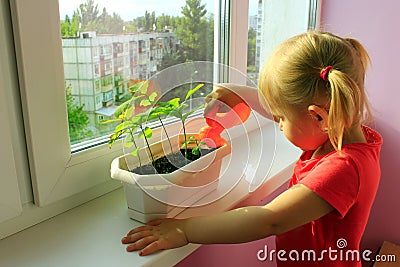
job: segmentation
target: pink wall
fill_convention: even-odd
[[[372,67],[367,74],[367,80],[366,84],[376,121],[375,126],[384,138],[384,142],[381,153],[381,168],[382,172],[380,185],[363,240],[362,248],[376,249],[386,239],[400,244],[400,162],[398,153],[400,152],[400,85],[399,81],[400,75],[399,67],[400,59],[400,18],[398,13],[400,9],[400,1],[394,0],[376,1],[354,0],[350,1],[340,0],[325,0],[323,3],[321,24],[325,30],[344,36],[349,36],[357,39],[365,46],[369,53],[372,61]]]
[[[355,0],[348,1],[344,0],[323,0],[321,23],[324,29],[339,35],[352,37],[358,39],[369,51],[373,66],[367,74],[367,88],[376,120],[375,126],[385,139],[381,155],[381,162],[382,174],[380,187],[373,207],[368,225],[363,239],[362,248],[376,250],[383,240],[389,240],[400,243],[400,164],[399,158],[400,146],[400,88],[400,17],[398,13],[400,9],[400,1],[396,0],[375,1]],[[234,245],[217,245],[203,246],[176,266],[182,267],[223,266],[270,266],[257,260],[256,254],[265,244],[272,245],[273,240],[269,239],[246,244]]]

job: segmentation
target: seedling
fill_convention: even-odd
[[[178,118],[182,124],[184,140],[182,147],[184,150],[184,156],[187,161],[187,156],[188,144],[195,143],[196,145],[192,150],[192,154],[199,155],[201,146],[205,144],[197,140],[193,136],[187,137],[186,128],[186,119],[204,105],[201,105],[194,109],[185,113],[185,109],[188,108],[187,100],[198,90],[205,85],[201,83],[187,92],[185,99],[181,102],[180,98],[175,98],[166,102],[156,101],[157,93],[153,91],[149,96],[147,93],[149,84],[147,80],[136,84],[129,89],[133,94],[132,98],[119,106],[114,113],[116,119],[105,121],[102,123],[121,122],[114,128],[114,133],[110,136],[109,143],[110,148],[121,135],[126,135],[124,146],[128,148],[134,147],[134,149],[130,154],[138,158],[140,168],[143,164],[139,154],[139,147],[135,139],[135,134],[138,132],[137,138],[144,138],[152,163],[154,167],[155,159],[149,143],[148,139],[152,137],[153,131],[147,124],[150,121],[157,119],[160,121],[169,143],[172,154],[172,145],[161,117],[172,116]],[[150,107],[150,108],[138,114],[134,114],[137,106]]]

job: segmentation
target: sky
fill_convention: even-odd
[[[118,13],[124,21],[129,21],[139,16],[143,16],[146,10],[150,12],[155,11],[156,17],[162,14],[177,16],[181,16],[181,9],[185,4],[185,0],[110,0],[94,0],[95,4],[98,4],[99,13],[101,14],[104,6],[109,14]],[[87,0],[59,0],[60,15],[60,19],[64,19],[66,15],[72,16],[73,12],[78,8],[81,3],[85,3]],[[206,4],[206,8],[209,13],[213,13],[215,0],[202,0],[202,4]],[[256,15],[256,7],[258,0],[250,0],[250,15]]]

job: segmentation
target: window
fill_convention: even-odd
[[[188,45],[181,36],[179,39],[173,22],[156,25],[137,22],[136,27],[133,20],[140,16],[152,18],[153,7],[149,6],[153,1],[140,2],[140,8],[130,6],[136,1],[127,1],[123,8],[119,8],[121,19],[133,23],[119,26],[119,37],[101,36],[99,30],[88,27],[78,32],[76,37],[62,38],[59,9],[63,2],[73,5],[68,13],[71,24],[78,22],[71,20],[73,12],[81,4],[92,0],[75,1],[71,0],[49,0],[35,1],[16,0],[8,2],[1,2],[0,27],[0,55],[11,55],[6,59],[1,56],[1,78],[0,89],[13,88],[20,91],[22,104],[15,100],[5,104],[13,114],[0,117],[1,123],[10,123],[12,131],[25,127],[24,140],[22,131],[18,131],[22,139],[15,141],[16,136],[13,131],[4,140],[12,139],[13,143],[14,160],[16,168],[7,163],[11,173],[9,182],[1,181],[1,188],[13,193],[13,197],[4,199],[0,193],[0,200],[16,207],[14,214],[10,213],[11,217],[21,212],[21,204],[32,202],[41,207],[58,207],[59,203],[69,198],[64,207],[78,204],[105,193],[121,185],[109,178],[110,160],[121,154],[122,148],[116,144],[111,151],[102,139],[107,129],[96,129],[99,119],[112,116],[112,110],[116,102],[123,98],[131,80],[147,79],[160,69],[168,66],[166,57],[172,60],[180,56],[173,51],[182,51],[183,56],[198,60],[204,58],[226,63],[244,73],[247,71],[247,43],[248,27],[248,11],[253,5],[247,1],[216,1],[218,8],[213,1],[207,1],[208,18],[214,25],[213,32],[202,31],[211,36],[213,46],[203,52],[184,50]],[[86,130],[101,133],[98,137],[92,135],[88,140],[84,138],[71,147],[66,108],[68,103],[83,108],[88,116],[89,123]],[[307,29],[308,16],[301,24],[295,21],[301,16],[291,16],[280,20],[278,15],[268,20],[263,17],[261,28],[263,32],[275,25],[283,32],[283,25],[301,25],[303,31]],[[276,3],[291,2],[291,8],[302,9],[303,15],[308,15],[309,1],[294,0],[290,1],[269,0]],[[262,44],[262,40],[269,40],[268,45],[281,41],[273,35],[261,38],[260,61],[267,56],[267,46]],[[156,16],[175,10],[179,13],[181,7],[185,5],[185,0],[180,1],[168,1],[168,11],[157,11]],[[100,16],[104,3],[110,2],[117,8],[120,1],[93,1],[99,4]],[[10,147],[1,150],[2,156],[11,153]],[[68,88],[73,101],[66,100],[66,88]],[[137,36],[132,39],[129,33],[132,27]],[[2,83],[14,79],[14,83],[9,86]],[[130,19],[122,16],[125,11],[131,14]],[[9,46],[15,45],[15,54],[12,48],[4,51]],[[106,7],[108,14],[112,14],[113,10]],[[157,8],[162,6],[161,1],[157,1]],[[62,19],[66,19],[66,14],[61,14]],[[139,11],[138,15],[134,13],[135,9]],[[263,11],[268,8],[265,3]],[[305,4],[299,7],[298,2]],[[18,188],[21,194],[18,199]],[[3,67],[9,70],[3,72]]]
[[[15,119],[19,118],[14,111],[14,107],[9,104],[14,103],[15,97],[12,93],[17,90],[16,75],[12,73],[15,67],[15,64],[12,59],[13,48],[12,47],[12,35],[11,28],[6,19],[9,19],[9,14],[5,12],[6,9],[0,8],[0,54],[2,55],[0,58],[0,122],[2,126],[0,133],[0,156],[1,154],[0,168],[2,171],[2,176],[0,188],[0,223],[16,216],[22,212],[22,205],[20,195],[20,191],[17,178],[17,167],[25,167],[17,165],[18,159],[15,148],[17,139],[15,139],[16,135],[21,135],[17,131],[18,128]]]
[[[267,58],[277,45],[286,39],[294,35],[299,34],[308,30],[317,28],[316,21],[317,23],[318,0],[293,0],[283,1],[253,0],[249,0],[249,12],[248,17],[249,21],[248,30],[247,70],[247,75],[253,80],[254,84],[258,84],[258,76],[261,69]]]
[[[74,133],[70,132],[70,139],[73,151],[76,143],[93,138],[104,136],[104,127],[99,120],[93,120],[91,117],[105,107],[115,107],[130,98],[129,89],[124,85],[133,85],[133,81],[148,79],[161,70],[171,66],[189,61],[212,61],[213,54],[214,8],[214,0],[190,1],[181,0],[173,2],[175,8],[171,8],[171,3],[155,1],[135,1],[121,0],[117,2],[98,0],[59,0],[60,18],[62,45],[66,86],[69,86],[75,98],[80,99],[85,98],[85,104],[94,102],[89,98],[95,98],[97,94],[89,93],[95,90],[94,86],[86,88],[87,93],[84,94],[74,81],[91,80],[99,76],[102,81],[103,107],[85,105],[81,112],[90,118],[77,130],[86,132],[77,139],[71,137]],[[76,123],[71,117],[69,123]],[[139,55],[139,65],[135,60]],[[86,127],[91,131],[83,131]],[[99,49],[101,54],[96,55]],[[74,117],[79,115],[73,113]]]

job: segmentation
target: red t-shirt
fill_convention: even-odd
[[[382,142],[382,138],[376,131],[364,126],[363,131],[368,143],[355,143],[342,146],[342,155],[335,151],[319,157],[311,158],[313,151],[307,151],[303,153],[295,166],[294,173],[289,183],[289,187],[299,183],[304,185],[320,196],[334,208],[332,212],[312,222],[280,235],[276,239],[276,251],[283,250],[280,255],[276,254],[278,266],[321,266],[326,267],[333,266],[337,267],[346,266],[361,266],[362,254],[359,250],[359,244],[367,223],[370,211],[378,186],[380,176],[379,155]],[[367,257],[372,258],[373,255],[366,253]]]

